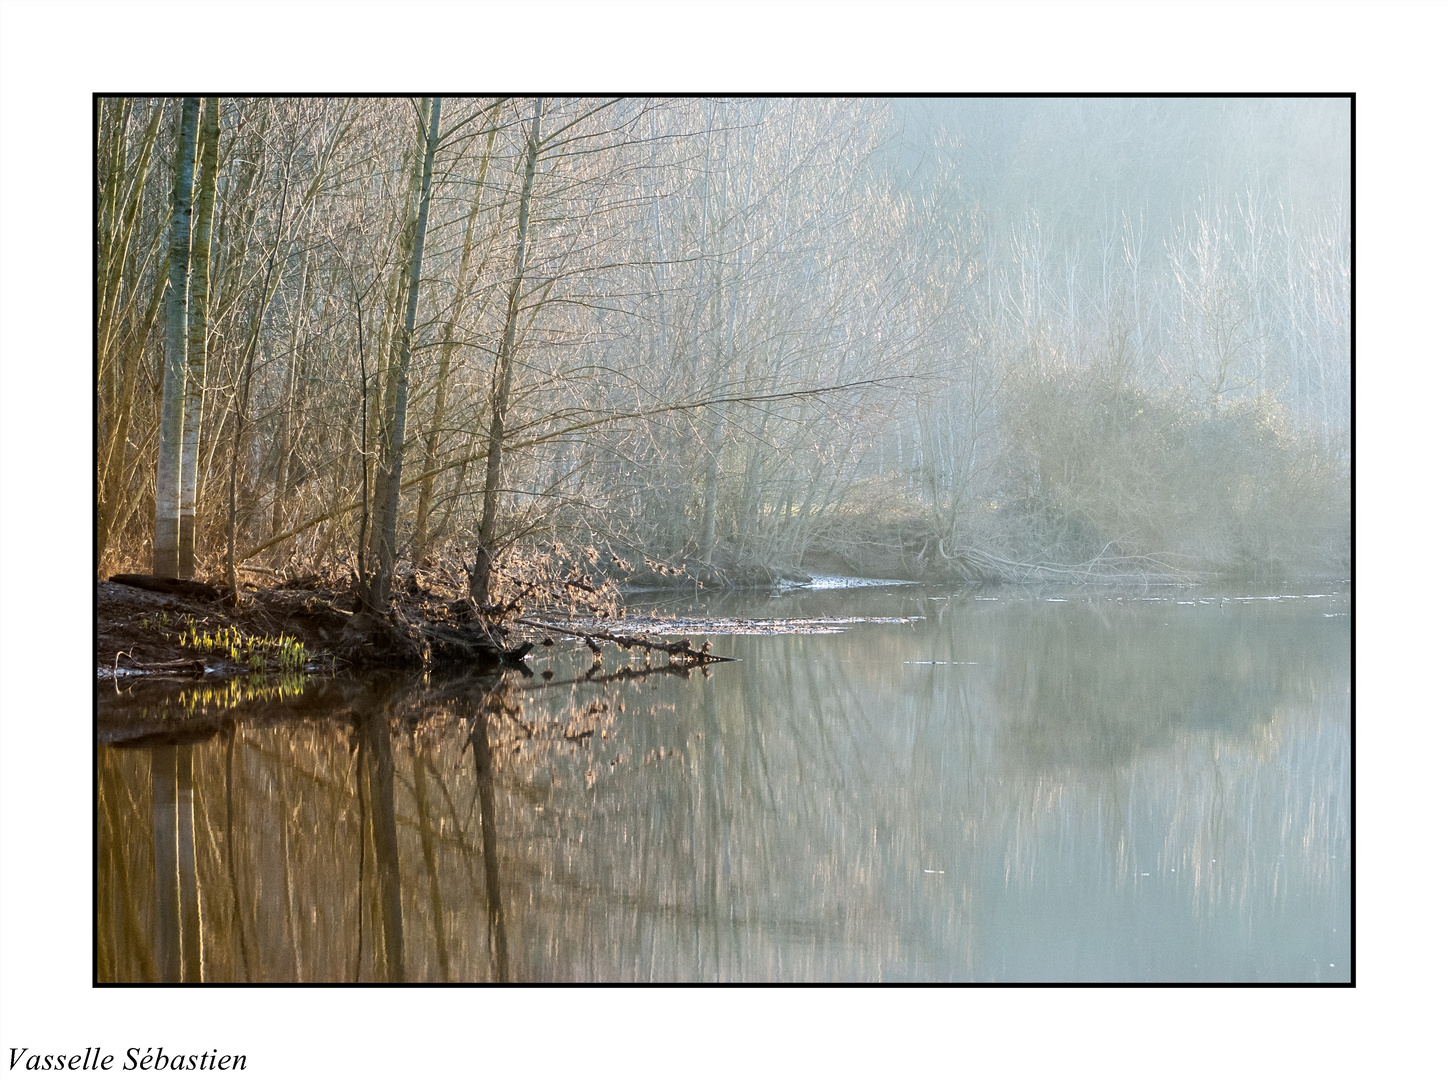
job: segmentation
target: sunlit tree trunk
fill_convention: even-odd
[[[492,572],[498,553],[497,517],[502,485],[502,458],[506,416],[510,402],[518,317],[522,296],[522,287],[526,265],[530,202],[538,157],[542,102],[541,98],[535,100],[534,114],[526,144],[522,186],[519,198],[518,229],[514,269],[509,294],[503,335],[493,373],[491,422],[489,430],[483,514],[477,528],[478,538],[476,557],[470,580],[470,593],[479,607],[487,606]]]
[[[191,277],[188,307],[189,329],[187,349],[187,373],[179,500],[179,577],[192,578],[195,572],[195,525],[197,482],[197,456],[199,446],[206,372],[210,257],[213,210],[217,183],[219,133],[219,99],[213,96],[207,99],[198,152],[201,168],[196,205],[196,217],[191,246]]]
[[[173,185],[164,368],[158,454],[153,555],[153,573],[173,578],[179,574],[179,498],[186,370],[186,326],[190,238],[198,98],[185,98],[182,105]]]
[[[408,378],[432,186],[434,159],[438,143],[441,97],[433,97],[431,105],[431,114],[425,153],[416,233],[412,247],[412,256],[400,351],[393,387],[388,472],[381,482],[385,485],[384,498],[374,530],[373,551],[377,558],[377,572],[372,582],[370,604],[376,610],[385,610],[390,598],[392,579],[397,555],[396,530],[401,484],[408,398]]]

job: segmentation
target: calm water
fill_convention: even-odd
[[[97,933],[100,981],[801,981],[1346,981],[1351,978],[1350,599],[1343,589],[1051,593],[889,587],[726,599],[711,612],[757,616],[915,616],[909,623],[856,623],[840,634],[713,637],[714,651],[742,659],[691,675],[581,682],[589,653],[565,645],[534,661],[538,676],[149,687],[99,685]],[[610,648],[605,675],[627,661]],[[699,613],[661,600],[660,611]]]

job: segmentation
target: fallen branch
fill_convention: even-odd
[[[681,656],[700,664],[734,660],[735,659],[710,653],[711,643],[706,639],[700,649],[693,648],[691,639],[686,638],[673,642],[656,642],[640,636],[613,633],[592,627],[580,627],[548,623],[532,619],[520,618],[515,622],[543,630],[582,638],[597,653],[597,640],[605,640],[623,647],[632,649],[636,648],[665,653],[672,659]]]

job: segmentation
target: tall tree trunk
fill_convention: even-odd
[[[197,461],[204,395],[207,351],[210,254],[213,212],[217,181],[220,124],[219,99],[213,96],[207,99],[199,147],[201,173],[191,251],[192,268],[188,312],[187,378],[181,464],[179,510],[179,577],[192,578],[195,572],[195,525],[197,482]]]
[[[186,326],[193,180],[199,98],[190,97],[183,99],[174,172],[164,368],[158,454],[153,557],[153,571],[157,576],[176,577],[179,573],[179,516],[180,474],[186,369]]]
[[[408,396],[408,377],[432,184],[432,175],[439,128],[441,97],[433,97],[425,154],[416,233],[413,244],[407,303],[393,393],[388,472],[385,478],[385,497],[375,532],[374,552],[378,562],[378,571],[372,582],[370,604],[376,610],[385,610],[389,600],[396,557],[396,524],[400,494]]]
[[[417,234],[417,212],[420,208],[422,168],[426,154],[427,136],[425,125],[419,124],[413,166],[413,176],[404,205],[404,224],[398,235],[397,252],[397,268],[386,295],[386,304],[376,337],[377,362],[372,394],[372,411],[375,421],[379,476],[373,492],[370,518],[372,531],[364,539],[365,551],[374,552],[378,542],[377,525],[383,515],[388,492],[384,479],[388,468],[403,324],[409,285],[409,277]],[[378,571],[375,553],[367,567],[367,591],[363,597],[370,603],[371,585]]]
[[[468,272],[474,241],[476,223],[479,213],[496,130],[496,124],[490,124],[487,145],[483,157],[465,231],[453,302],[443,329],[441,352],[431,420],[425,444],[422,481],[419,485],[416,521],[412,546],[414,564],[420,561],[426,553],[429,541],[428,519],[432,509],[432,496],[438,449],[450,382],[451,360],[454,349],[453,335],[456,331],[461,308],[468,291]]]
[[[374,420],[378,475],[369,490],[365,467],[373,452],[363,427],[364,494],[371,500],[364,512],[359,540],[359,603],[370,604],[373,583],[378,572],[377,560],[374,554],[377,524],[383,512],[388,490],[383,480],[387,467],[397,367],[413,251],[416,240],[423,168],[427,144],[427,126],[419,121],[410,166],[410,180],[402,211],[402,227],[397,231],[396,268],[386,289],[384,309],[374,337],[376,342],[376,366],[372,384],[370,414]]]
[[[497,555],[497,516],[501,485],[504,426],[510,397],[518,312],[521,304],[522,283],[526,266],[527,240],[530,202],[539,148],[542,100],[538,97],[526,146],[523,181],[519,200],[518,237],[515,253],[515,269],[509,293],[504,332],[494,370],[492,393],[492,414],[489,432],[483,515],[477,527],[478,541],[475,563],[470,578],[470,592],[478,607],[487,607],[492,571]]]

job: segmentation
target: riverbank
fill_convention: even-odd
[[[242,675],[334,674],[382,669],[428,671],[517,666],[536,648],[553,648],[556,637],[586,645],[597,659],[605,641],[672,665],[700,665],[727,659],[710,653],[709,643],[661,638],[674,631],[667,623],[646,629],[589,614],[583,622],[575,615],[511,612],[506,618],[482,617],[473,603],[447,580],[412,571],[399,579],[386,615],[360,609],[348,581],[314,578],[272,587],[242,586],[239,602],[232,604],[223,589],[203,583],[125,573],[96,584],[96,662],[98,679],[153,677],[227,678]]]
[[[130,574],[96,583],[96,658],[98,679],[157,675],[226,677],[243,674],[321,673],[361,667],[426,668],[441,665],[498,664],[521,659],[533,644],[503,628],[485,628],[470,605],[460,604],[415,574],[399,584],[390,620],[359,611],[345,582],[316,579],[275,587],[242,586],[239,604],[228,604],[221,588]]]

